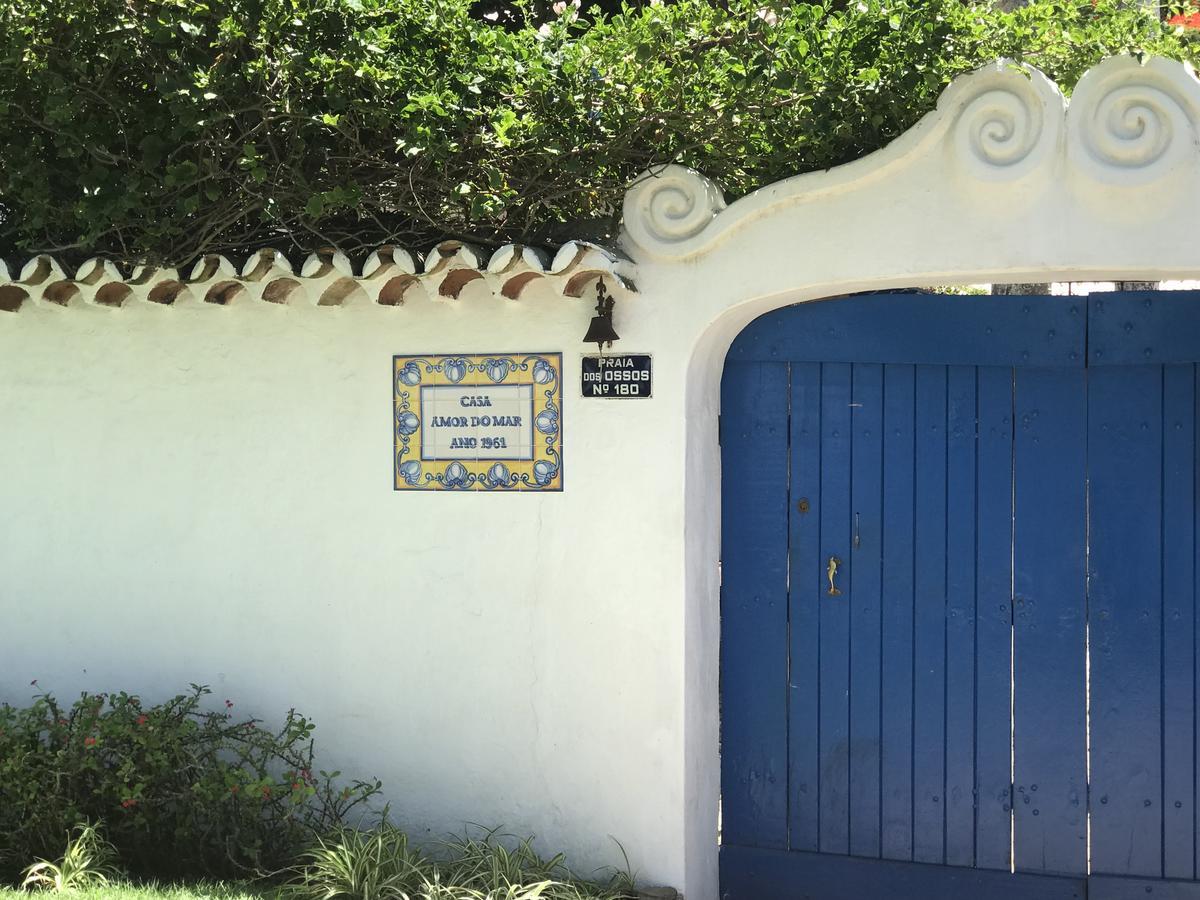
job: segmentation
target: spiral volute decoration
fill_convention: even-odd
[[[1156,58],[1144,65],[1127,56],[1107,60],[1088,72],[1081,80],[1072,99],[1068,114],[1076,163],[1096,179],[1116,183],[1142,184],[1165,177],[1177,163],[1194,154],[1200,117],[1200,85],[1181,67]]]
[[[639,246],[658,255],[676,257],[688,254],[690,246],[725,206],[722,194],[716,184],[691,169],[676,164],[644,174],[627,192],[624,203],[624,229]]]
[[[963,99],[954,128],[953,144],[958,163],[974,176],[982,179],[1007,181],[1025,175],[1041,163],[1052,146],[1054,136],[1048,128],[1048,104],[1056,103],[1061,111],[1061,100],[1030,75],[1010,68],[997,67],[976,73],[965,81],[965,88],[971,92]]]
[[[1118,88],[1104,97],[1096,111],[1094,127],[1084,131],[1090,152],[1110,164],[1125,166],[1147,166],[1157,162],[1168,149],[1178,128],[1178,121],[1182,116],[1182,109],[1166,92],[1152,88],[1140,87]]]

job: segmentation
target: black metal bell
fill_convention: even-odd
[[[606,343],[609,347],[620,338],[615,331],[612,320],[615,301],[612,297],[608,296],[602,279],[597,282],[597,297],[596,314],[592,319],[584,338],[584,343],[596,343],[601,353]]]

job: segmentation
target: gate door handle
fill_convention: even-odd
[[[828,595],[833,596],[838,596],[843,593],[836,585],[835,580],[838,570],[841,565],[841,559],[835,556],[831,556],[828,561],[826,573],[829,582]]]

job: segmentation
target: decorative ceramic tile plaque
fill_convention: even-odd
[[[393,372],[395,461],[394,484],[396,490],[559,491],[562,487],[562,353],[395,356]]]

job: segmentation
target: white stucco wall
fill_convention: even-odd
[[[316,719],[322,757],[347,772],[383,777],[398,819],[438,834],[474,821],[544,835],[586,866],[619,859],[618,838],[647,876],[676,881],[682,798],[680,670],[680,419],[662,411],[681,406],[681,383],[668,369],[659,373],[652,402],[580,401],[578,368],[588,303],[532,290],[518,302],[496,299],[479,281],[455,300],[434,301],[413,290],[402,308],[363,303],[334,309],[257,303],[227,309],[197,302],[166,308],[131,299],[122,309],[32,307],[0,322],[0,504],[7,528],[0,549],[0,590],[6,623],[0,697],[19,700],[31,695],[30,679],[61,694],[125,688],[157,697],[200,681],[247,713],[271,716],[294,705]],[[393,492],[391,355],[453,350],[510,351],[565,349],[565,493],[535,496]],[[643,303],[623,303],[622,320],[633,323]]]
[[[625,246],[632,259],[610,267],[638,290],[616,287],[618,351],[654,353],[653,400],[581,400],[578,363],[593,301],[560,296],[551,278],[535,278],[511,301],[494,277],[414,282],[400,306],[379,306],[379,278],[335,294],[340,306],[315,305],[346,272],[316,263],[305,271],[315,281],[283,304],[262,302],[262,278],[225,307],[202,298],[237,273],[206,272],[169,307],[148,301],[149,283],[97,298],[97,281],[54,291],[47,265],[23,267],[7,280],[28,298],[0,323],[0,501],[6,527],[0,547],[0,604],[5,620],[0,697],[25,699],[31,678],[61,694],[125,687],[156,698],[197,680],[249,713],[269,715],[294,704],[316,720],[323,757],[348,772],[383,777],[398,820],[437,835],[471,820],[538,834],[582,869],[620,860],[616,837],[645,881],[681,886],[690,900],[716,898],[718,569],[720,460],[715,431],[721,366],[730,341],[755,315],[784,304],[868,288],[988,281],[1195,277],[1200,216],[1200,81],[1183,65],[1118,60],[1098,67],[1078,86],[1069,111],[1053,84],[1001,66],[959,80],[927,119],[884,151],[838,170],[786,180],[725,208],[715,185],[678,167],[636,185],[627,197]],[[393,493],[390,360],[395,353],[563,351],[565,490],[559,494]],[[589,296],[586,265],[567,292]]]

